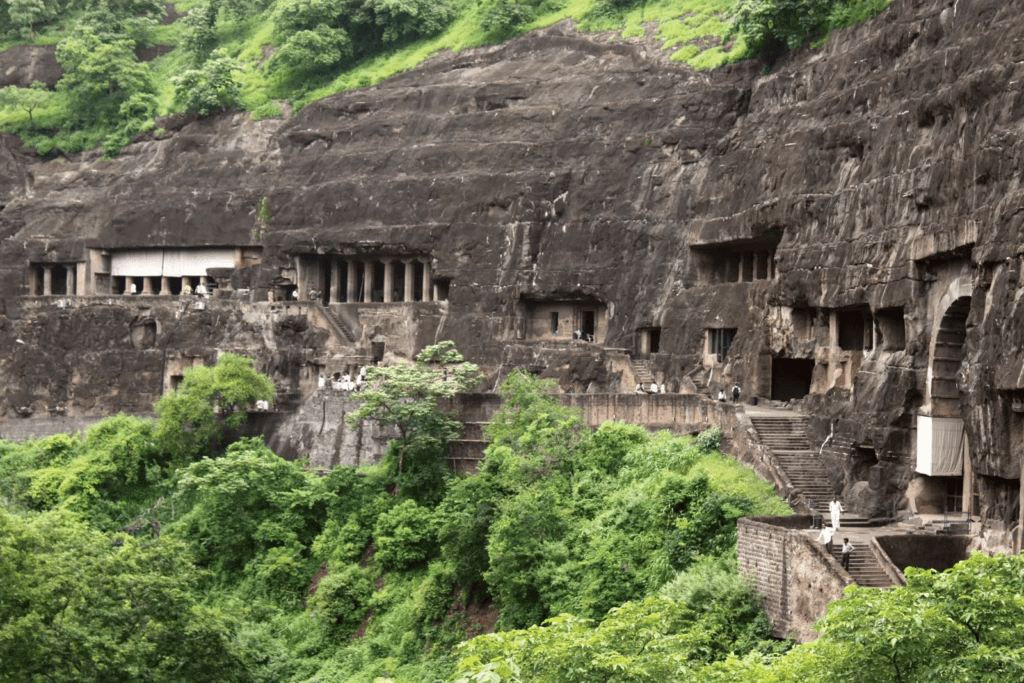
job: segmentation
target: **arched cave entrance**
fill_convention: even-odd
[[[977,513],[972,504],[974,483],[970,466],[969,447],[961,411],[961,397],[957,379],[964,357],[964,349],[967,333],[967,320],[971,302],[971,296],[959,296],[948,305],[934,333],[931,358],[928,404],[918,419],[917,452],[917,472],[927,476],[916,504],[920,512],[943,513]]]
[[[949,306],[939,324],[933,347],[930,389],[931,413],[933,417],[960,418],[960,396],[956,378],[964,357],[964,344],[966,337],[966,323],[971,301],[970,297],[965,296],[957,299]]]

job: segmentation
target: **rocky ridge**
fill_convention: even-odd
[[[838,486],[865,516],[932,503],[936,489],[911,501],[905,494],[915,478],[917,419],[943,415],[933,385],[935,332],[955,301],[968,300],[962,363],[950,377],[959,396],[980,496],[995,547],[1010,547],[1020,522],[1021,413],[1024,396],[1024,320],[1018,311],[1024,210],[1021,180],[1024,1],[896,0],[879,18],[833,35],[822,51],[798,51],[770,70],[752,61],[703,74],[650,56],[642,42],[597,40],[561,24],[494,47],[444,55],[375,87],[337,95],[310,105],[293,119],[253,122],[238,113],[171,124],[166,135],[137,141],[112,163],[88,153],[69,160],[28,159],[5,137],[2,153],[4,208],[0,215],[0,291],[4,304],[0,342],[10,349],[21,338],[29,347],[0,361],[5,412],[92,384],[101,370],[79,360],[102,349],[155,373],[153,353],[130,346],[130,320],[90,320],[80,308],[27,310],[28,264],[82,259],[89,246],[112,248],[224,246],[262,247],[262,261],[239,283],[260,297],[300,254],[430,254],[434,276],[450,282],[449,301],[434,334],[449,337],[494,378],[519,351],[561,382],[593,391],[631,389],[629,372],[579,350],[531,351],[521,322],[534,302],[588,300],[607,307],[604,347],[636,350],[640,330],[658,329],[658,350],[649,356],[652,373],[675,390],[711,391],[736,379],[760,397],[781,397],[788,361],[807,361],[805,399],[817,445],[833,437],[825,456]],[[287,377],[298,377],[324,341],[297,337],[284,346],[213,329],[203,344],[250,352]],[[716,263],[761,251],[774,253],[769,277],[724,276]],[[707,360],[709,329],[735,330],[733,345],[721,362]],[[861,315],[872,339],[857,348],[846,339]],[[153,391],[136,387],[130,405],[154,399]],[[164,330],[174,311],[152,312]],[[44,392],[35,367],[52,374]],[[56,324],[75,332],[44,335]]]

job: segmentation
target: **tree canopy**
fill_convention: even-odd
[[[350,425],[357,426],[367,420],[373,420],[384,427],[392,427],[397,431],[395,467],[398,486],[402,485],[406,457],[417,456],[415,465],[436,471],[438,463],[442,468],[447,443],[458,438],[462,427],[455,414],[442,410],[438,401],[475,388],[481,378],[477,365],[467,362],[450,340],[426,348],[418,354],[414,363],[369,367],[366,376],[366,388],[352,397],[361,405],[346,418]]]
[[[269,378],[253,369],[253,361],[237,354],[223,353],[214,367],[196,366],[187,369],[178,388],[157,401],[154,408],[159,417],[155,436],[180,459],[188,459],[217,452],[221,448],[223,439],[229,430],[237,429],[247,417],[247,411],[258,400],[272,401],[275,394],[274,384]]]

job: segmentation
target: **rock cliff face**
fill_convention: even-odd
[[[0,344],[18,351],[0,359],[5,414],[51,408],[57,396],[71,413],[147,404],[169,380],[163,350],[184,364],[190,347],[247,351],[299,397],[316,376],[380,358],[408,357],[435,339],[450,338],[494,379],[519,362],[580,391],[630,391],[645,371],[674,391],[716,392],[738,380],[750,396],[804,402],[838,487],[863,515],[968,504],[975,488],[993,548],[1019,546],[1021,467],[1024,445],[1024,315],[1018,309],[1024,224],[1021,159],[1024,142],[1024,1],[895,0],[887,11],[867,24],[835,34],[822,51],[797,53],[767,72],[752,61],[702,74],[668,62],[639,42],[598,40],[561,25],[497,46],[444,56],[373,88],[338,95],[310,105],[293,119],[252,122],[241,114],[170,123],[166,135],[135,142],[113,163],[90,156],[30,163],[4,139],[0,261]],[[170,333],[182,304],[173,297],[109,297],[128,284],[103,259],[144,249],[178,249],[236,248],[237,269],[218,280],[224,319]],[[309,287],[327,292],[328,307],[307,310],[312,331],[282,336],[285,311],[267,295],[307,297]],[[244,334],[229,331],[228,320],[252,321]],[[965,466],[954,463],[963,443],[969,444]]]

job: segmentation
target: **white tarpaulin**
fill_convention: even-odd
[[[929,476],[963,476],[963,456],[966,445],[963,422],[960,418],[937,418],[918,415],[917,420],[917,462],[916,471]]]
[[[163,257],[163,250],[133,250],[135,251],[116,252],[111,255],[111,275],[116,276],[157,276],[161,274]]]
[[[235,268],[235,248],[230,248],[211,249],[138,250],[114,252],[111,258],[111,275],[115,276],[150,277],[165,276],[169,277],[198,276],[206,275],[207,268]]]

